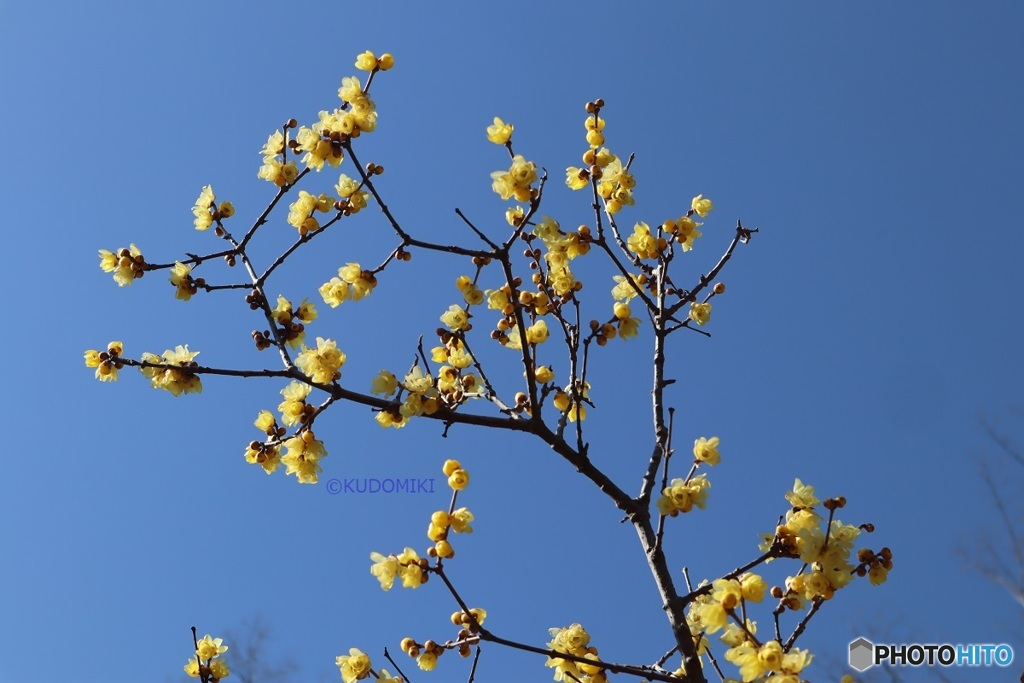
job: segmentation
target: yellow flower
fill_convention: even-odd
[[[745,573],[739,577],[740,585],[743,599],[753,602],[761,602],[767,590],[767,585],[761,576],[751,573]]]
[[[355,77],[345,77],[342,81],[342,85],[338,92],[339,98],[345,102],[351,103],[363,95],[361,84],[359,78]]]
[[[536,322],[527,329],[526,332],[527,341],[532,344],[540,344],[547,340],[549,335],[549,331],[545,321],[542,319]]]
[[[335,664],[339,667],[344,683],[353,683],[357,680],[365,679],[370,674],[371,664],[370,658],[364,653],[356,648],[351,648],[348,655],[338,656]]]
[[[198,662],[194,657],[188,661],[188,663],[184,666],[184,670],[187,675],[191,677],[199,677],[200,673],[200,666]]]
[[[296,136],[297,150],[306,152],[301,161],[309,167],[319,172],[323,167],[325,163],[329,163],[332,167],[337,167],[344,158],[343,151],[339,143],[329,138],[323,138],[320,133],[313,129],[302,126]],[[326,118],[326,112],[321,112],[322,118]]]
[[[504,201],[514,197],[518,201],[525,202],[530,201],[532,195],[530,185],[538,179],[535,163],[526,160],[522,155],[516,155],[513,159],[512,165],[507,172],[497,171],[492,173],[492,189],[501,196]]]
[[[642,289],[642,285],[638,282],[639,275],[634,275],[630,274],[628,281],[626,277],[617,275],[613,277],[616,284],[612,290],[612,296],[617,300],[627,302],[637,295],[637,288]]]
[[[461,331],[469,328],[469,315],[465,309],[457,305],[453,304],[449,308],[440,318],[441,322],[448,326],[452,331]]]
[[[284,163],[273,157],[265,157],[264,162],[257,174],[259,178],[273,183],[278,187],[283,187],[294,182],[298,176],[299,172],[294,160]]]
[[[640,318],[630,317],[631,318],[621,319],[618,322],[618,331],[620,338],[625,339],[637,337],[638,335],[640,323]]]
[[[696,228],[703,224],[696,222],[686,215],[678,219],[666,221],[663,225],[663,231],[674,234],[681,247],[684,252],[691,250],[695,239],[701,237],[702,233]]]
[[[224,660],[218,659],[212,662],[210,666],[212,680],[219,680],[225,678],[230,675],[229,665]]]
[[[180,262],[176,262],[170,273],[170,283],[176,287],[175,297],[180,300],[188,301],[197,291],[197,286],[191,276],[191,267]]]
[[[502,119],[494,116],[494,124],[486,128],[487,139],[493,143],[500,145],[507,144],[512,135],[514,128],[513,124],[509,123],[505,123]]]
[[[199,660],[209,660],[227,651],[228,647],[223,645],[223,640],[219,638],[214,639],[208,634],[198,641],[196,653]]]
[[[382,369],[372,381],[371,390],[372,394],[377,395],[390,396],[396,392],[398,387],[398,382],[396,376],[391,372]]]
[[[370,557],[374,564],[371,566],[370,571],[379,581],[382,589],[386,591],[390,590],[399,571],[399,566],[397,558],[394,555],[386,556],[376,552],[372,552]]]
[[[820,500],[815,495],[813,486],[803,484],[801,480],[797,478],[794,483],[793,489],[785,494],[786,500],[795,508],[812,508],[820,504]]]
[[[402,553],[397,557],[399,565],[399,574],[402,580],[403,587],[415,589],[424,583],[424,574],[420,565],[420,557],[412,548],[406,547]]]
[[[417,657],[417,664],[420,669],[426,671],[431,671],[436,667],[437,657],[435,653],[424,651]]]
[[[642,259],[651,259],[659,257],[662,251],[667,245],[667,241],[663,238],[657,238],[653,236],[647,223],[643,222],[637,222],[634,227],[634,234],[627,239],[627,245],[628,249]]]
[[[296,359],[297,364],[315,383],[327,383],[341,378],[340,369],[346,361],[346,355],[338,349],[334,340],[317,337],[317,349],[306,348]]]
[[[701,326],[705,325],[710,320],[711,308],[711,303],[701,303],[693,302],[690,307],[689,314],[689,318]]]
[[[449,520],[452,530],[457,533],[472,533],[473,529],[470,523],[474,520],[474,516],[467,508],[463,507],[456,510],[449,516]]]
[[[372,51],[365,51],[357,56],[355,66],[357,69],[365,71],[373,71],[377,66],[377,59],[375,55]]]
[[[433,387],[433,377],[429,374],[424,374],[423,370],[417,365],[405,376],[402,385],[408,391],[415,394],[427,394]]]
[[[292,426],[300,422],[305,410],[306,404],[305,400],[311,391],[312,387],[307,384],[294,381],[280,391],[285,400],[277,407],[282,416],[282,422],[288,426]]]
[[[710,483],[703,474],[691,478],[689,482],[678,478],[671,481],[669,486],[663,489],[663,493],[657,502],[657,506],[661,514],[675,516],[679,513],[689,513],[695,505],[703,510],[706,506],[707,497]]]
[[[715,437],[707,438],[701,437],[695,440],[693,452],[696,459],[711,465],[717,465],[720,461],[720,456],[718,452],[719,438]]]
[[[195,218],[194,225],[196,229],[202,231],[207,229],[213,224],[213,216],[210,209],[214,206],[215,195],[212,190],[212,186],[208,185],[203,187],[201,192],[192,209]]]
[[[711,200],[703,197],[703,195],[698,195],[691,201],[691,209],[701,217],[706,217],[709,212],[714,208]]]

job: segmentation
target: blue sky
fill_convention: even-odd
[[[508,160],[482,133],[496,114],[516,124],[515,148],[552,173],[544,211],[570,227],[593,220],[586,200],[561,186],[562,168],[580,163],[584,102],[602,96],[612,151],[636,154],[637,206],[622,212],[622,225],[680,215],[699,192],[716,201],[690,263],[694,274],[717,260],[738,218],[762,231],[730,262],[707,338],[685,335],[673,347],[680,440],[720,435],[724,463],[714,470],[710,509],[670,523],[672,568],[710,579],[755,556],[757,534],[772,529],[795,476],[851,501],[841,519],[876,524],[872,545],[894,548],[896,569],[884,588],[854,585],[821,610],[804,642],[823,658],[843,658],[848,641],[872,623],[924,641],[1003,642],[1021,611],[965,568],[952,547],[991,532],[996,519],[972,459],[992,450],[976,420],[1020,405],[1022,179],[1020,6],[1009,2],[984,4],[652,3],[633,11],[608,3],[490,6],[473,3],[366,5],[308,3],[286,13],[279,4],[56,3],[43,10],[10,4],[0,9],[0,49],[9,167],[1,187],[10,257],[2,278],[13,301],[30,307],[31,334],[9,334],[8,394],[14,444],[0,488],[5,563],[0,564],[0,681],[176,681],[190,652],[190,625],[216,635],[259,613],[270,623],[277,652],[302,663],[303,680],[335,680],[334,657],[356,646],[376,656],[405,636],[449,638],[450,600],[433,581],[422,590],[381,592],[368,572],[368,552],[424,548],[427,518],[446,496],[337,496],[253,469],[241,457],[257,411],[278,404],[280,382],[208,380],[202,395],[173,399],[129,372],[114,386],[98,384],[81,362],[82,351],[120,338],[130,356],[189,343],[211,366],[262,366],[272,361],[250,349],[253,318],[235,294],[176,301],[162,274],[120,290],[97,268],[96,250],[137,243],[154,262],[220,247],[213,236],[192,230],[190,207],[204,184],[235,204],[240,223],[261,211],[271,192],[255,175],[265,137],[290,116],[312,124],[363,49],[393,52],[397,65],[374,85],[381,120],[359,154],[388,168],[380,183],[392,209],[410,231],[434,240],[472,240],[453,213],[456,206],[498,235],[506,204],[491,192],[489,174]],[[550,627],[582,621],[604,655],[648,662],[669,648],[669,632],[634,536],[598,492],[528,438],[461,429],[444,439],[433,422],[384,433],[366,410],[342,406],[318,432],[329,448],[323,477],[439,477],[442,460],[457,456],[474,475],[463,501],[477,514],[476,533],[459,544],[451,573],[498,634],[542,644]],[[365,301],[322,312],[311,333],[335,337],[348,355],[344,381],[361,389],[381,367],[407,368],[417,339],[459,295],[452,282],[469,267],[463,260],[418,254]],[[649,454],[648,336],[608,346],[595,369],[594,460],[632,491]],[[377,263],[394,244],[378,214],[370,211],[287,267],[269,289],[297,300],[310,295],[345,262]],[[542,660],[490,647],[482,660],[488,680],[548,679]],[[265,260],[294,236],[281,215],[256,251]],[[603,316],[608,297],[603,279],[585,290]],[[464,664],[447,657],[434,678],[465,676]],[[327,171],[314,180],[323,191],[336,181]]]

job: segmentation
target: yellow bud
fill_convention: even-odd
[[[443,471],[446,476],[451,476],[451,474],[457,470],[461,469],[461,464],[456,460],[446,460],[443,466]]]
[[[440,510],[433,513],[431,517],[431,524],[440,527],[447,527],[450,523],[450,519],[448,513],[442,510]]]

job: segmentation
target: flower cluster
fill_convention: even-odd
[[[382,54],[378,59],[372,51],[365,51],[356,57],[355,67],[364,71],[373,71],[378,70],[385,71],[391,69],[394,65],[394,57],[389,53]]]
[[[747,603],[762,603],[767,591],[767,585],[761,576],[748,572],[733,578],[723,578],[713,581],[711,592],[702,595],[690,605],[687,620],[691,631],[699,641],[698,655],[708,651],[708,635],[721,631],[720,639],[728,648],[724,658],[736,665],[744,682],[763,680],[762,676],[771,673],[773,678],[788,683],[800,683],[799,675],[812,659],[808,652],[794,648],[784,649],[778,640],[773,640],[762,644],[756,637],[757,625],[755,621],[744,617],[748,611]]]
[[[363,190],[361,184],[343,173],[339,178],[339,182],[335,185],[335,189],[341,198],[340,206],[343,213],[347,215],[358,213],[361,209],[366,208],[369,198],[369,193],[365,190]],[[382,168],[378,166],[374,166],[373,170],[378,173]]]
[[[267,474],[273,473],[281,463],[278,441],[286,432],[284,428],[278,426],[274,417],[270,411],[262,410],[253,424],[270,438],[265,442],[251,441],[244,454],[245,460],[251,464],[259,464]]]
[[[285,161],[286,151],[289,141],[282,132],[278,131],[269,136],[267,142],[262,149],[263,163],[258,172],[258,177],[273,183],[278,187],[286,187],[295,182],[299,175],[299,171],[294,161]],[[297,124],[293,121],[289,121],[286,130]]]
[[[883,582],[892,566],[892,555],[888,548],[884,548],[877,555],[869,549],[861,549],[855,554],[856,565],[851,561],[855,543],[863,528],[871,529],[870,524],[862,527],[844,524],[834,517],[834,511],[845,506],[846,500],[842,497],[829,499],[822,503],[815,495],[814,488],[796,479],[793,489],[785,495],[792,507],[787,513],[783,524],[779,525],[773,535],[765,535],[760,548],[781,547],[787,555],[800,558],[806,565],[799,574],[787,578],[785,592],[780,595],[784,605],[793,610],[802,609],[804,601],[832,599],[835,591],[849,584],[856,575],[870,574],[870,581],[876,585]],[[829,512],[829,520],[824,520],[816,508],[822,504]]]
[[[671,235],[680,246],[683,252],[692,250],[694,242],[697,238],[701,237],[702,233],[697,228],[703,224],[696,222],[688,214],[677,219],[669,219],[662,223],[661,229],[663,233]],[[701,200],[710,204],[710,200]]]
[[[276,306],[272,311],[272,315],[276,323],[280,326],[279,333],[283,341],[293,348],[297,348],[303,344],[305,337],[305,325],[316,319],[317,313],[314,304],[304,298],[298,308],[293,310],[293,304],[283,296],[279,294]]]
[[[738,667],[743,683],[763,680],[764,675],[771,674],[771,681],[781,683],[801,683],[800,673],[811,663],[812,656],[808,651],[791,647],[787,652],[779,641],[772,640],[759,645],[750,640],[746,640],[741,644],[730,648],[725,654],[725,659]]]
[[[528,161],[521,155],[515,155],[508,171],[496,171],[491,174],[493,191],[499,195],[503,200],[508,200],[514,197],[516,201],[528,202],[535,198],[537,190],[531,185],[538,180],[537,167],[533,162]]]
[[[656,503],[661,515],[674,517],[681,513],[689,513],[695,506],[701,509],[705,509],[709,490],[711,485],[704,474],[700,474],[687,479],[673,479],[668,486],[664,488],[661,496]]]
[[[466,370],[473,362],[473,358],[460,337],[439,329],[442,345],[432,349],[432,361],[440,363],[449,363],[438,368],[436,382],[437,396],[445,406],[454,407],[462,403],[465,399],[479,397],[485,389],[479,376]]]
[[[731,617],[738,613],[746,613],[742,606],[747,602],[759,603],[763,600],[767,589],[767,584],[759,575],[748,572],[731,579],[716,579],[712,584],[712,593],[703,595],[691,604],[686,618],[692,631],[713,634],[729,625]],[[756,631],[756,624],[752,624],[752,628]]]
[[[308,429],[302,429],[294,436],[284,441],[283,445],[288,451],[281,457],[281,461],[286,467],[286,475],[296,475],[298,482],[304,484],[316,484],[322,468],[319,464],[320,460],[328,455],[323,443],[315,438],[314,433]]]
[[[228,650],[228,646],[223,645],[223,640],[219,638],[214,639],[208,634],[197,642],[196,654],[184,667],[186,674],[191,677],[199,677],[212,683],[216,683],[230,674],[229,668],[225,660],[218,658]]]
[[[640,318],[633,317],[631,306],[625,302],[616,302],[613,306],[613,313],[617,327],[618,336],[623,340],[635,337],[639,335]],[[604,338],[610,336],[607,331],[602,330]],[[597,343],[601,344],[601,338],[599,335]]]
[[[118,341],[113,341],[108,344],[107,350],[103,352],[95,350],[87,350],[84,355],[86,367],[96,368],[95,377],[101,381],[116,381],[118,377],[118,372],[124,365],[119,357],[123,352],[123,344]]]
[[[173,396],[178,396],[183,393],[200,393],[202,389],[201,379],[191,369],[199,365],[193,360],[200,352],[189,352],[188,345],[179,345],[173,350],[167,350],[160,356],[150,353],[143,353],[140,360],[146,364],[160,365],[162,367],[144,366],[140,367],[140,371],[146,378],[150,379],[152,387],[170,392]]]
[[[634,233],[627,240],[627,247],[629,251],[634,253],[640,259],[653,259],[662,257],[668,245],[668,241],[663,237],[656,237],[651,234],[649,225],[644,222],[637,222],[634,227]]]
[[[304,348],[297,358],[296,363],[313,382],[323,384],[338,380],[341,376],[340,369],[346,361],[346,355],[338,349],[334,340],[317,337],[317,348]]]
[[[626,170],[619,158],[609,153],[603,156],[600,152],[608,150],[600,150],[596,152],[589,152],[584,155],[584,162],[589,158],[593,158],[598,170],[596,176],[599,180],[598,187],[598,194],[604,201],[605,209],[609,214],[613,215],[619,212],[623,206],[631,206],[635,204],[633,193],[635,181],[631,173]],[[603,166],[601,161],[611,158]]]
[[[113,273],[113,279],[121,287],[129,285],[136,279],[143,277],[146,267],[146,263],[140,250],[134,243],[128,247],[118,249],[116,253],[105,249],[98,250],[100,261],[100,267],[104,272]]]
[[[231,217],[234,213],[234,206],[229,202],[223,202],[218,205],[215,201],[215,196],[210,185],[202,187],[201,192],[192,209],[195,229],[201,231],[209,229],[216,221],[219,225],[222,219]]]
[[[371,294],[378,282],[372,272],[361,269],[359,263],[349,263],[338,269],[338,277],[334,277],[319,288],[319,292],[325,303],[335,308],[347,300],[357,301]]]
[[[324,193],[317,196],[301,190],[296,201],[290,204],[287,222],[294,227],[303,235],[320,229],[320,223],[315,216],[316,212],[327,213],[334,208],[335,200]]]
[[[370,569],[370,573],[377,578],[383,590],[388,591],[392,588],[396,578],[400,579],[403,587],[415,589],[427,582],[429,574],[425,571],[429,565],[427,559],[419,557],[417,553],[411,548],[407,547],[401,554],[385,556],[376,552],[371,553],[370,558],[373,563]]]
[[[548,270],[546,281],[550,294],[565,300],[582,288],[582,283],[577,281],[570,267],[570,262],[579,256],[590,253],[591,232],[588,226],[582,226],[575,232],[563,233],[557,221],[545,216],[534,228],[532,237],[540,239],[545,247],[544,260]],[[534,250],[534,258],[540,255]]]
[[[472,279],[464,275],[458,277],[456,281],[456,286],[462,294],[467,305],[471,306],[483,303],[484,297],[484,292],[480,290]]]
[[[575,422],[578,420],[585,420],[587,412],[584,402],[589,400],[590,383],[586,382],[578,382],[576,386],[575,397],[575,401],[573,395],[573,385],[566,386],[564,390],[555,392],[553,399],[553,404],[557,410],[562,411],[570,422]]]
[[[343,103],[341,107],[329,112],[324,110],[319,113],[319,121],[310,127],[300,127],[294,140],[288,144],[298,152],[305,152],[302,161],[307,167],[320,171],[325,163],[337,168],[344,157],[343,148],[349,139],[375,130],[377,122],[376,106],[357,77],[351,76],[343,79],[338,94]],[[389,69],[393,64],[393,58],[385,53],[379,60],[370,52],[364,52],[357,60],[358,68],[372,71]]]
[[[449,531],[456,533],[472,533],[474,529],[470,525],[474,520],[474,516],[465,506],[456,510],[438,510],[432,514],[428,525],[427,536],[435,545],[427,550],[428,556],[446,559],[454,557],[454,550],[448,540]],[[448,485],[455,491],[461,491],[468,485],[469,475],[457,460],[447,460],[442,469],[448,478]]]
[[[383,409],[378,412],[375,419],[383,427],[403,428],[408,420],[415,416],[434,413],[441,407],[438,399],[439,395],[433,376],[429,373],[425,373],[417,364],[405,376],[402,382],[398,384],[398,390],[408,392],[402,404]],[[385,371],[374,380],[380,388],[382,380],[386,382]]]
[[[582,625],[575,623],[568,627],[550,629],[549,633],[552,639],[546,646],[555,652],[571,655],[594,663],[586,663],[561,657],[550,657],[545,663],[547,667],[554,668],[554,681],[578,681],[582,683],[606,683],[607,677],[601,664],[596,647],[590,646],[590,635]]]
[[[309,404],[305,400],[311,392],[312,387],[305,383],[294,381],[281,390],[284,400],[279,404],[278,409],[281,414],[284,425],[291,426],[299,424],[305,424],[312,416],[315,410],[313,406]]]
[[[428,639],[421,644],[410,637],[403,638],[400,644],[401,649],[409,656],[416,659],[418,667],[425,671],[430,671],[436,668],[437,660],[448,649],[457,649],[462,658],[468,658],[471,653],[471,645],[479,642],[478,635],[487,616],[486,610],[479,608],[470,608],[468,612],[460,610],[452,613],[451,622],[460,629],[454,641],[448,641],[442,645],[433,640]]]

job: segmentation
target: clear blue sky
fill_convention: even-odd
[[[857,584],[824,608],[805,640],[821,658],[840,659],[863,624],[883,622],[925,641],[1003,641],[1021,612],[964,567],[951,549],[960,540],[990,533],[995,518],[970,459],[988,448],[975,418],[1021,404],[1021,181],[1024,176],[1021,9],[1017,3],[645,3],[643,11],[609,3],[362,3],[80,3],[6,4],[0,11],[0,51],[8,166],[0,189],[9,257],[2,278],[11,303],[29,310],[8,319],[7,413],[13,419],[5,474],[0,480],[0,682],[178,681],[191,649],[189,625],[216,635],[259,613],[272,625],[278,651],[301,662],[306,681],[336,680],[334,657],[356,646],[375,656],[404,636],[448,638],[451,602],[438,585],[383,594],[368,572],[368,553],[424,547],[427,518],[447,497],[329,496],[323,487],[263,475],[241,459],[257,410],[277,406],[280,382],[208,380],[202,395],[174,399],[128,371],[116,386],[98,384],[82,363],[82,351],[120,338],[130,356],[189,343],[209,364],[238,367],[272,362],[249,349],[253,318],[235,294],[178,302],[161,274],[120,290],[97,267],[96,250],[137,243],[153,261],[219,247],[213,235],[193,231],[190,205],[208,182],[247,219],[262,209],[270,190],[255,174],[268,133],[292,115],[307,125],[335,102],[337,88],[361,50],[391,51],[398,64],[375,85],[381,123],[361,155],[388,167],[381,184],[393,209],[412,232],[436,239],[470,238],[452,212],[456,205],[496,233],[505,205],[491,192],[489,174],[508,160],[482,133],[495,114],[516,123],[516,150],[548,168],[554,180],[545,210],[570,228],[592,219],[585,200],[560,185],[564,166],[579,164],[584,102],[603,96],[611,148],[636,155],[637,207],[623,211],[622,223],[680,215],[698,192],[716,201],[692,264],[707,268],[724,248],[737,217],[763,231],[730,262],[708,339],[688,334],[675,344],[680,439],[716,434],[723,440],[709,510],[670,523],[672,567],[712,578],[755,556],[757,534],[772,529],[795,476],[851,501],[841,519],[876,524],[872,545],[894,548],[896,571],[880,590]],[[550,627],[582,621],[603,653],[618,660],[650,661],[669,648],[670,636],[635,537],[605,499],[547,451],[524,438],[456,428],[446,441],[432,422],[384,433],[363,409],[341,407],[318,432],[329,450],[324,477],[434,477],[444,457],[459,457],[474,475],[464,502],[477,514],[476,534],[462,541],[451,571],[498,634],[542,644]],[[312,333],[335,337],[349,356],[345,381],[361,389],[381,367],[407,368],[416,340],[459,295],[452,285],[467,263],[419,255],[366,301],[322,313]],[[592,423],[595,460],[632,491],[649,454],[648,336],[607,352],[593,382],[600,418]],[[301,300],[347,261],[376,262],[392,244],[378,215],[368,212],[269,287]],[[487,648],[484,680],[549,679],[542,660]],[[293,236],[281,216],[271,231],[263,258]],[[448,655],[432,678],[459,681],[465,664]],[[604,281],[584,293],[606,298]]]

